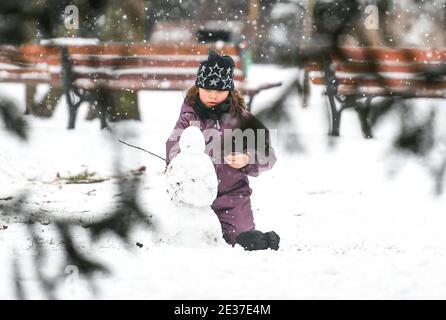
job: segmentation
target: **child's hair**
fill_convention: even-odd
[[[241,114],[244,109],[246,109],[246,106],[244,98],[240,91],[234,89],[229,92],[229,97],[231,98],[231,102],[230,109],[229,111],[232,116]],[[186,91],[185,102],[186,103],[191,106],[194,106],[199,93],[199,89],[197,86],[193,86]]]

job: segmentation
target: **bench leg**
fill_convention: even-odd
[[[332,136],[336,136],[336,137],[340,135],[340,127],[342,107],[338,110],[337,105],[336,107],[335,95],[333,91],[332,92],[332,88],[328,87],[327,90],[327,95],[329,102],[331,121],[331,126],[329,130],[329,135]]]
[[[361,126],[361,129],[364,136],[367,139],[373,138],[371,127],[368,120],[371,108],[371,103],[372,97],[368,97],[366,100],[366,104],[364,108],[359,107],[355,107],[355,109],[358,115]]]
[[[330,136],[334,136],[338,137],[340,134],[340,128],[341,116],[341,112],[334,107],[331,107],[331,126],[329,134]],[[331,101],[330,104],[331,106]]]
[[[66,90],[65,89],[66,98],[69,111],[69,118],[68,129],[74,129],[77,116],[77,112],[80,105],[87,100],[88,95],[86,91],[85,91],[81,93],[76,89],[71,90],[70,89]],[[76,103],[74,103],[71,97],[71,92],[72,90],[75,96],[79,99]]]
[[[344,99],[341,103],[341,108],[337,109],[334,95],[328,95],[329,100],[330,104],[331,117],[332,125],[330,129],[329,135],[334,136],[339,136],[340,134],[341,115],[344,110],[350,108],[354,108],[357,113],[360,123],[362,132],[365,138],[369,139],[373,137],[372,130],[369,121],[369,116],[371,108],[371,101],[372,97],[367,98],[365,107],[358,107],[357,101],[358,97],[354,96],[349,96]]]
[[[332,61],[330,56],[328,55],[325,60],[324,67],[324,74],[326,86],[326,94],[328,98],[329,104],[329,108],[331,119],[331,126],[329,130],[329,135],[338,137],[340,134],[340,130],[341,114],[344,108],[343,104],[339,110],[336,105],[337,87],[337,83],[334,72],[332,68]]]
[[[73,86],[74,79],[72,71],[72,66],[69,57],[67,49],[65,47],[61,47],[61,57],[62,75],[61,79],[62,83],[63,92],[65,95],[69,111],[68,129],[74,129],[77,115],[77,111],[81,103],[85,101],[87,95],[86,91],[82,92],[78,89]],[[73,102],[72,95],[74,95],[79,99],[77,102]]]
[[[77,115],[77,108],[72,107],[74,106],[69,106],[69,116],[68,129],[73,129],[75,128],[75,124]]]
[[[101,88],[97,90],[97,103],[98,113],[100,120],[100,128],[103,129],[108,127],[106,118],[107,116],[107,109],[110,103],[110,97],[109,92]]]
[[[108,127],[108,125],[106,119],[106,113],[103,109],[103,111],[100,111],[100,129],[103,129]]]

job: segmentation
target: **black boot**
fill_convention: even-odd
[[[252,230],[250,231],[243,232],[238,235],[236,239],[236,243],[240,244],[244,249],[249,251],[256,250],[264,250],[270,248],[276,251],[279,247],[280,237],[273,231],[265,233],[257,230]]]
[[[264,234],[266,235],[268,242],[268,247],[274,250],[278,250],[280,241],[280,237],[279,236],[276,232],[272,231],[270,231]]]

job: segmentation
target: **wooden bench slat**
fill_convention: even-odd
[[[306,65],[310,81],[317,85],[326,85],[329,105],[329,111],[331,115],[330,128],[330,135],[339,136],[340,132],[341,115],[343,110],[358,106],[358,100],[364,97],[372,98],[367,100],[363,109],[354,108],[358,113],[361,125],[361,129],[365,137],[369,138],[373,136],[369,117],[372,106],[371,102],[373,97],[387,96],[409,98],[446,98],[446,48],[429,49],[413,48],[389,48],[343,47],[337,52],[324,57],[325,61],[313,61]],[[313,52],[313,48],[307,52]]]
[[[402,63],[404,62],[408,63],[419,62],[444,62],[446,59],[446,48],[427,49],[419,48],[397,48],[399,49],[382,47],[374,48],[376,47],[344,47],[339,50],[347,59],[359,61],[375,61],[388,62],[393,61]],[[333,58],[337,59],[341,58],[333,54]]]
[[[138,63],[143,64],[151,63],[152,64],[183,64],[191,66],[197,66],[199,62],[206,59],[208,56],[200,55],[189,56],[185,55],[156,55],[134,56],[104,55],[86,55],[74,54],[70,56],[70,60],[75,64],[80,64],[91,63],[96,65],[99,64],[117,65],[136,64]],[[16,56],[2,55],[0,52],[0,63],[19,64],[24,64],[47,63],[52,65],[56,65],[60,64],[60,55],[50,55],[46,56],[36,55],[29,55],[19,54]],[[241,68],[241,62],[238,56],[231,56],[235,63],[236,67]]]
[[[100,55],[117,55],[121,56],[144,55],[144,56],[151,55],[203,55],[207,57],[208,49],[215,49],[214,45],[201,44],[180,46],[156,45],[136,43],[129,44],[117,43],[110,43],[106,44],[102,43],[97,45],[76,45],[66,46],[69,54]],[[60,47],[58,46],[31,44],[19,47],[19,51],[28,56],[34,55],[51,56],[51,55],[55,56],[60,55]],[[221,48],[216,49],[222,54],[238,56],[237,46],[232,45],[226,45]]]
[[[79,88],[84,89],[93,89],[98,87],[102,87],[112,89],[123,89],[146,90],[178,90],[182,91],[194,85],[194,80],[184,80],[180,81],[164,80],[163,81],[150,79],[139,79],[137,82],[133,79],[106,80],[102,79],[98,80],[94,80],[90,78],[82,78],[75,80],[74,85]],[[243,83],[238,81],[234,81],[234,85],[241,91],[244,92],[245,88]]]
[[[375,79],[353,78],[337,78],[337,84],[340,85],[369,86],[376,87],[409,87],[414,90],[420,88],[446,88],[446,81],[434,82],[421,80],[411,79],[395,79],[391,78]],[[324,78],[320,77],[316,78],[312,78],[313,83],[321,85],[326,85]]]
[[[170,74],[172,73],[162,74],[151,73],[143,74],[119,74],[97,73],[78,73],[74,72],[73,74],[76,79],[83,78],[87,78],[108,80],[129,79],[133,79],[136,81],[147,79],[157,80],[161,81],[166,80],[171,80],[175,81],[180,80],[195,80],[196,76],[195,74]],[[244,80],[240,76],[237,80]]]
[[[410,88],[398,87],[392,87],[386,88],[380,87],[364,86],[360,86],[340,85],[338,88],[338,94],[349,96],[353,95],[360,96],[393,96],[412,97],[435,98],[442,98],[446,97],[446,89],[441,89],[419,88],[416,91]]]
[[[336,72],[336,82],[338,83],[348,81],[359,81],[357,82],[368,80],[391,80],[405,81],[416,80],[422,82],[434,83],[438,82],[442,82],[446,81],[446,75],[433,75],[429,76],[424,73],[400,73],[396,72],[366,73],[340,72]],[[319,72],[310,72],[309,77],[316,83],[321,85],[321,80],[325,85],[325,78],[323,73]]]
[[[439,68],[446,68],[446,63],[425,64],[417,63],[409,64],[405,63],[397,64],[373,63],[375,64],[367,63],[351,62],[353,63],[343,63],[335,64],[335,71],[338,72],[361,73],[374,73],[378,72],[395,73],[421,73],[435,71],[439,70]],[[307,67],[309,71],[323,71],[323,66],[313,64]]]
[[[73,45],[66,46],[71,64],[72,75],[75,79],[74,86],[84,89],[92,89],[98,86],[113,89],[137,89],[160,90],[183,90],[193,85],[196,77],[197,68],[200,61],[205,60],[209,49],[216,47],[211,44],[199,44],[191,46],[172,45],[153,45],[141,43],[133,44],[111,43],[93,45]],[[8,46],[0,46],[0,82],[19,82],[31,84],[40,83],[46,83],[56,86],[61,86],[61,48],[54,45],[42,45],[32,44],[18,47]],[[231,55],[235,62],[234,80],[238,88],[244,90],[245,75],[242,70],[242,63],[236,46],[225,44],[225,46],[216,50],[223,54]]]
[[[170,90],[183,90],[194,85],[196,76],[187,74],[168,74],[164,75],[154,74],[148,74],[144,76],[139,74],[125,74],[121,75],[74,73],[75,79],[74,86],[83,89],[92,89],[99,86],[111,89],[158,89],[160,88]],[[2,74],[4,72],[0,70],[0,76],[1,82],[22,82],[30,84],[41,83],[47,83],[57,87],[61,86],[61,78],[59,73],[54,73],[36,72],[23,74],[10,72],[7,76]],[[244,77],[235,77],[234,81],[237,88],[242,89]]]
[[[360,92],[368,92],[365,88],[370,87],[370,92],[380,92],[387,94],[389,87],[396,95],[397,91],[405,95],[423,95],[436,96],[443,93],[446,86],[446,76],[441,75],[441,70],[446,69],[446,48],[434,49],[402,48],[396,49],[388,48],[344,47],[340,50],[348,60],[342,60],[338,54],[332,54],[332,63],[330,67],[334,74],[336,83],[339,87],[348,88],[342,94],[353,94],[357,92],[351,88],[357,87],[361,88]],[[315,62],[308,65],[309,77],[314,84],[327,85],[324,75],[323,64]],[[382,88],[381,92],[377,88]]]
[[[73,66],[72,71],[77,75],[90,75],[94,74],[99,75],[112,75],[133,74],[142,76],[153,75],[158,75],[162,76],[167,75],[187,75],[194,78],[196,77],[196,67],[169,67],[171,66],[161,67],[154,66],[142,67],[114,68],[106,66],[88,67],[90,66]],[[19,67],[12,65],[4,65],[0,64],[0,72],[19,74],[46,73],[61,73],[61,66],[51,66],[43,65],[38,68],[37,66],[27,68]],[[234,69],[234,77],[237,79],[244,79],[244,75],[241,69]]]
[[[194,79],[189,80],[155,79],[157,80],[149,79],[124,78],[104,80],[105,79],[94,79],[86,77],[74,80],[74,86],[81,89],[93,89],[99,87],[111,89],[160,90],[184,90],[194,85]],[[51,75],[50,77],[44,76],[40,77],[36,75],[33,77],[26,78],[18,77],[15,78],[11,77],[7,80],[0,80],[0,82],[22,83],[33,84],[50,84],[56,87],[60,87],[61,85],[60,77],[57,75]],[[245,92],[244,83],[240,81],[234,81],[234,84],[240,91]],[[253,90],[249,88],[250,92]]]

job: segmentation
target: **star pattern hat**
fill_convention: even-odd
[[[235,65],[233,60],[230,56],[226,55],[223,56],[218,54],[215,50],[210,50],[207,60],[201,62],[197,72],[197,78],[195,84],[198,87],[210,90],[226,91],[226,90],[230,91],[234,89],[233,76],[234,78],[234,69]]]

